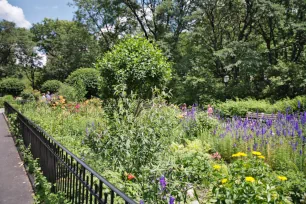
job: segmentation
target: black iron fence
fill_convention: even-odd
[[[52,190],[54,192],[63,192],[72,203],[101,203],[105,204],[110,203],[117,203],[136,204],[136,202],[131,199],[126,195],[115,187],[73,154],[49,135],[37,125],[23,115],[9,104],[5,102],[4,104],[6,115],[13,114],[17,114],[16,120],[21,132],[25,146],[29,147],[34,158],[38,158],[43,173],[47,180],[53,184],[55,184]]]

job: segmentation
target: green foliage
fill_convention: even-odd
[[[26,53],[29,51],[33,52],[35,45],[32,40],[32,36],[31,32],[27,29],[23,28],[18,28],[15,23],[4,20],[1,19],[0,24],[0,37],[1,41],[0,42],[0,78],[7,77],[20,77],[22,73],[18,70],[25,68],[23,62],[27,57]],[[15,62],[18,60],[18,64]]]
[[[62,84],[63,83],[57,80],[49,80],[47,81],[42,84],[41,91],[45,93],[48,91],[51,93],[55,93],[58,92],[58,91]]]
[[[92,96],[98,96],[100,88],[102,84],[102,80],[100,74],[98,70],[91,68],[81,68],[71,73],[67,79],[66,78],[66,82],[72,86],[80,82],[84,84],[85,87],[87,92],[86,97],[89,98]]]
[[[23,100],[32,101],[36,100],[36,99],[32,92],[28,91],[27,92],[26,90],[22,92],[20,96],[20,98],[21,96]]]
[[[85,98],[86,93],[87,93],[86,89],[84,85],[81,81],[77,81],[74,85],[75,86],[71,86],[67,84],[62,84],[59,89],[58,92],[59,95],[64,97],[67,100],[71,102],[79,102],[84,100]]]
[[[248,112],[259,113],[275,113],[279,112],[279,111],[283,113],[287,112],[291,113],[305,110],[306,106],[306,96],[298,96],[290,100],[289,98],[277,101],[274,103],[270,103],[270,102],[266,100],[262,100],[246,99],[245,100],[237,99],[236,101],[232,100],[229,100],[223,103],[219,103],[215,104],[216,108],[217,109],[221,111],[221,113],[227,116],[240,116],[244,117],[246,116]],[[299,102],[300,104],[300,109],[298,106]]]
[[[25,87],[25,85],[19,79],[15,78],[4,78],[0,83],[0,91],[3,95],[8,94],[15,96],[18,96],[22,92]]]
[[[306,186],[306,182],[295,182],[298,176],[305,177],[304,175],[294,172],[273,172],[271,168],[259,158],[255,156],[249,159],[238,159],[229,165],[230,171],[229,175],[224,175],[221,171],[215,174],[216,178],[212,192],[213,197],[211,201],[219,203],[227,202],[232,203],[261,203],[265,202],[270,203],[283,203],[300,202],[304,195],[300,193]],[[296,189],[298,183],[301,185]],[[285,180],[281,180],[280,176]],[[292,194],[292,192],[296,192],[296,194]]]
[[[96,68],[100,71],[104,81],[104,91],[105,97],[114,96],[115,86],[123,85],[127,88],[127,93],[135,92],[142,98],[148,98],[152,92],[152,87],[163,88],[171,77],[171,65],[162,54],[161,50],[158,49],[155,44],[150,43],[148,40],[138,37],[133,38],[129,37],[124,39],[109,52],[104,55],[96,64]]]
[[[0,107],[3,108],[4,106],[4,102],[9,102],[10,103],[14,101],[14,97],[11,95],[6,95],[2,97],[0,97]]]
[[[294,142],[293,138],[283,136],[271,137],[270,130],[261,142],[261,135],[255,138],[256,133],[250,130],[249,134],[254,134],[253,138],[246,142],[244,137],[245,131],[229,121],[225,123],[207,116],[207,112],[200,112],[195,106],[185,114],[175,105],[167,104],[164,98],[168,96],[163,92],[154,91],[152,99],[142,100],[138,98],[134,94],[127,96],[124,91],[116,94],[120,96],[117,100],[109,100],[101,106],[102,102],[98,99],[91,99],[81,103],[63,103],[51,107],[45,103],[27,104],[20,106],[22,113],[38,124],[63,145],[121,190],[137,201],[143,200],[147,203],[160,203],[167,202],[170,196],[175,197],[176,202],[189,203],[197,201],[207,203],[213,202],[222,203],[227,202],[234,203],[246,201],[250,203],[274,202],[298,203],[303,200],[306,185],[303,171],[305,158],[299,151],[293,150],[290,142]],[[251,149],[256,141],[265,157],[250,156]],[[237,157],[231,156],[239,150],[250,152]],[[167,184],[164,190],[161,186],[160,179],[164,176]],[[247,181],[245,177],[252,177],[255,182]],[[298,142],[297,150],[302,149],[302,143]],[[288,180],[280,180],[279,176],[285,176]],[[222,179],[228,179],[223,184]],[[261,126],[256,129],[262,131]],[[129,175],[134,177],[129,180]],[[272,132],[276,131],[272,127]],[[48,117],[44,117],[47,113]],[[237,137],[233,137],[236,133]]]
[[[56,80],[64,81],[68,77],[70,73],[81,67],[85,67],[95,62],[96,57],[99,53],[98,41],[95,38],[83,25],[74,21],[60,20],[55,20],[46,18],[41,22],[37,23],[32,26],[31,31],[34,36],[34,41],[37,42],[39,48],[47,55],[48,59],[46,66],[43,72],[43,80],[58,79]]]
[[[69,201],[65,199],[65,194],[61,192],[53,193],[51,191],[52,184],[48,182],[46,177],[43,174],[39,165],[38,159],[34,159],[31,153],[31,147],[26,148],[24,145],[19,125],[16,121],[17,116],[16,114],[12,114],[8,116],[9,121],[9,125],[10,131],[16,139],[17,143],[18,150],[19,150],[22,156],[25,167],[28,173],[29,173],[34,176],[35,182],[34,187],[35,185],[35,196],[34,194],[35,203],[58,204],[69,204],[70,202]]]
[[[59,89],[58,92],[59,95],[63,96],[66,100],[70,101],[74,102],[72,101],[77,101],[76,90],[73,86],[70,86],[66,84],[62,84]]]

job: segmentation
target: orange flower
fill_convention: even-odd
[[[132,180],[136,177],[134,175],[130,174],[129,173],[127,177],[129,181],[130,180]]]

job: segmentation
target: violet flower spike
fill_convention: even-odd
[[[174,204],[175,198],[171,196],[170,195],[169,204]]]
[[[164,175],[162,175],[159,180],[161,188],[161,190],[165,190],[166,188],[166,183],[167,185]]]

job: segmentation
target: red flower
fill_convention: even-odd
[[[131,180],[135,179],[135,176],[131,174],[128,174],[127,178],[129,179],[127,180]]]
[[[81,108],[80,107],[80,104],[78,104],[74,107],[77,109]]]

